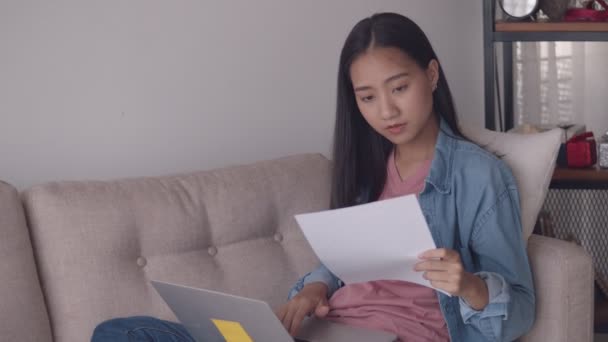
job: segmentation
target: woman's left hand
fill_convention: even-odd
[[[423,260],[415,265],[415,270],[424,272],[423,277],[429,281],[433,287],[443,290],[452,295],[462,297],[474,310],[482,310],[489,302],[487,287],[484,280],[475,275],[465,271],[461,261],[460,256],[455,250],[442,248],[425,251],[418,257]]]

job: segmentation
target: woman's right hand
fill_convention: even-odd
[[[311,313],[321,318],[326,316],[329,311],[329,307],[327,299],[328,286],[321,282],[315,282],[306,285],[298,294],[276,311],[277,316],[291,336],[296,335],[304,318]]]

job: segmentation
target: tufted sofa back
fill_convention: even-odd
[[[17,190],[12,186],[0,180],[0,273],[1,277],[0,284],[0,341],[28,341],[51,342],[51,329],[44,300],[41,289],[27,226],[22,205]]]
[[[23,195],[43,291],[46,297],[55,342],[87,341],[97,323],[110,318],[134,315],[150,315],[166,319],[176,319],[148,282],[152,279],[211,289],[264,300],[275,306],[283,302],[293,281],[316,265],[317,260],[294,220],[294,214],[327,209],[329,201],[329,161],[320,155],[300,155],[218,170],[163,177],[134,179],[106,182],[70,182],[50,183],[28,189]]]

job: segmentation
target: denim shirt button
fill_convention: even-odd
[[[216,255],[218,251],[217,248],[212,246],[213,247],[209,247],[207,251],[210,256],[214,256]]]

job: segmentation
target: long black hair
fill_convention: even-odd
[[[393,13],[378,13],[357,23],[348,36],[341,51],[338,75],[336,115],[334,137],[331,205],[332,209],[351,206],[360,202],[359,196],[364,196],[368,201],[375,200],[379,197],[386,181],[386,166],[388,157],[393,147],[392,143],[374,130],[363,117],[357,105],[350,74],[350,67],[354,60],[371,47],[393,47],[399,49],[413,59],[425,71],[433,59],[439,61],[428,39],[419,26],[407,17]],[[458,126],[455,109],[450,91],[442,69],[439,63],[439,76],[436,90],[433,93],[433,109],[436,114],[442,117],[457,137],[464,137]]]

